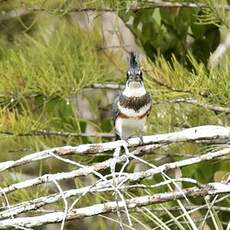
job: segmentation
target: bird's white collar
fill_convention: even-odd
[[[145,95],[146,93],[145,87],[144,87],[143,83],[137,85],[132,83],[129,83],[129,86],[127,83],[126,86],[123,92],[123,95],[129,97],[140,97]]]

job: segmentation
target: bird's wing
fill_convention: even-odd
[[[120,96],[121,95],[117,96],[114,100],[112,107],[112,112],[113,122],[115,126],[115,121],[119,113],[118,104],[119,98],[120,100]]]

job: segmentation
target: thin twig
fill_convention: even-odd
[[[183,189],[183,192],[176,191],[157,194],[150,196],[145,196],[137,197],[130,199],[126,199],[127,209],[133,209],[137,207],[141,207],[152,204],[161,203],[184,198],[184,195],[189,198],[190,197],[203,197],[207,195],[214,195],[228,193],[230,192],[230,183],[210,183],[202,188],[195,188]],[[14,219],[10,219],[0,221],[0,229],[6,229],[15,225],[30,227],[40,226],[51,223],[58,223],[62,221],[65,215],[65,212],[53,212],[55,213],[46,214],[38,216],[32,217],[19,217]],[[76,219],[93,216],[106,213],[110,213],[116,211],[117,203],[113,201],[104,203],[96,204],[91,206],[75,209],[68,213],[65,220],[71,220]],[[119,201],[118,204],[119,209],[122,210],[124,209],[124,203],[121,201]]]
[[[88,86],[84,87],[87,89],[87,88],[98,89],[106,89],[117,90],[121,90],[125,88],[125,85],[121,84],[109,83],[101,84],[103,83],[96,83],[92,84]]]
[[[164,134],[155,135],[149,136],[143,136],[141,141],[139,137],[135,138],[131,138],[127,140],[128,147],[135,147],[140,145],[159,144],[167,144],[181,142],[198,142],[221,143],[228,143],[230,140],[230,127],[217,126],[211,125],[205,126],[200,126],[183,130],[181,131]],[[62,155],[67,155],[76,154],[80,155],[100,153],[112,150],[120,146],[123,146],[123,141],[115,141],[111,142],[92,144],[84,144],[76,146],[66,146],[49,149],[34,153],[23,157],[16,160],[5,161],[0,163],[0,172],[8,169],[27,164],[40,160],[51,158],[51,154]]]
[[[224,107],[216,105],[206,104],[202,102],[199,102],[198,100],[191,98],[178,98],[174,100],[164,101],[161,102],[163,103],[184,103],[196,105],[212,111],[216,113],[226,113],[226,114],[230,113],[230,108],[226,107]]]
[[[80,167],[80,168],[72,171],[59,173],[51,174],[47,174],[31,179],[30,179],[13,184],[10,185],[4,188],[1,188],[0,193],[0,195],[6,194],[20,189],[24,189],[29,187],[46,183],[52,183],[54,179],[56,181],[57,181],[69,179],[73,179],[82,176],[86,176],[92,174],[97,175],[100,179],[101,175],[102,174],[98,174],[99,171],[109,168],[115,163],[113,162],[120,163],[124,162],[127,160],[127,156],[123,155],[118,158],[113,158],[106,160],[102,162],[96,163],[90,166],[85,166],[76,162],[74,162],[76,166]],[[135,149],[132,153],[132,155],[142,155],[143,153],[151,151],[160,147],[160,145],[146,145],[148,146],[143,146]],[[68,159],[64,159],[59,157],[58,155],[52,154],[52,156],[66,162],[67,163],[71,163],[72,161]]]
[[[188,211],[192,210],[196,208],[198,208],[202,210],[203,209],[205,210],[210,209],[206,206],[193,205],[191,206],[185,206],[185,209]],[[226,212],[230,212],[230,207],[218,206],[214,205],[212,208],[217,211]],[[165,212],[165,208],[161,208],[155,207],[157,208],[149,208],[150,211],[155,212]],[[166,207],[168,211],[172,212],[174,211],[178,211],[182,210],[178,207]]]
[[[164,164],[155,168],[151,168],[145,171],[136,172],[132,173],[126,173],[125,176],[121,176],[116,179],[118,184],[125,182],[135,182],[148,177],[177,168],[179,168],[187,166],[214,159],[230,154],[230,147],[214,152],[210,152],[200,156],[187,159],[175,162],[169,163]],[[20,189],[29,187],[47,182],[51,182],[55,179],[57,181],[61,180],[74,178],[79,175],[88,175],[92,173],[97,173],[96,169],[93,170],[90,166],[76,170],[70,172],[44,175],[40,177],[34,179],[26,180],[27,181],[17,183],[1,189],[0,194],[12,192]],[[107,168],[112,167],[109,165],[113,164],[114,159],[111,159],[106,162],[107,164]],[[116,163],[120,161],[120,159],[116,159]],[[125,157],[127,156],[122,156]]]
[[[15,216],[26,212],[39,209],[44,206],[50,204],[51,204],[60,200],[64,198],[63,197],[64,195],[65,199],[75,196],[80,196],[80,198],[86,194],[87,193],[93,193],[110,192],[114,192],[114,188],[110,184],[113,183],[113,179],[111,180],[98,182],[92,186],[88,186],[77,189],[72,189],[65,191],[63,191],[63,196],[59,193],[52,194],[47,196],[40,197],[36,199],[20,203],[14,205],[9,209],[5,209],[4,211],[0,212],[0,219],[10,218],[13,214]],[[198,184],[200,188],[201,187],[203,186],[195,181],[190,179],[191,178],[182,178],[179,180],[173,179],[149,186],[142,184],[122,186],[119,189],[123,191],[131,189],[150,189],[159,187],[164,186],[168,184],[173,183],[178,181],[182,181],[192,183],[197,185]],[[72,210],[76,203],[75,201],[73,206],[73,203],[69,209],[70,212]]]
[[[53,136],[70,137],[90,137],[107,138],[114,138],[115,136],[114,134],[110,133],[79,133],[62,131],[58,131],[42,130],[36,130],[38,131],[33,131],[22,133],[16,133],[8,131],[0,131],[0,134],[6,135],[17,136],[45,136],[43,137],[49,136]]]
[[[174,224],[172,223],[176,220],[177,221],[185,216],[185,213],[182,213],[182,214],[176,217],[174,218],[176,219],[171,219],[166,222],[167,226],[170,226]],[[205,207],[207,207],[207,204],[206,204],[199,206],[194,208],[194,209],[188,211],[189,214],[196,212],[200,210]],[[228,198],[229,198],[230,195],[228,194],[220,198],[215,202],[218,203]],[[154,228],[151,230],[155,230],[159,228],[156,228],[158,227]]]
[[[65,220],[68,213],[68,202],[64,195],[64,193],[61,187],[56,180],[53,180],[54,183],[58,189],[61,196],[63,200],[64,204],[64,217],[61,224],[61,230],[64,230]]]

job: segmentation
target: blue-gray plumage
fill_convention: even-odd
[[[132,51],[129,59],[129,65],[128,67],[126,85],[124,91],[117,97],[115,99],[113,103],[112,110],[113,119],[116,132],[116,139],[126,139],[133,135],[140,134],[144,129],[147,117],[150,112],[152,103],[150,95],[146,92],[143,81],[142,74],[136,55]]]

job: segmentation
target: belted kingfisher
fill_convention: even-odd
[[[144,131],[145,124],[148,116],[151,110],[152,102],[150,94],[146,91],[143,80],[142,73],[137,57],[133,52],[130,53],[126,84],[124,91],[120,95],[116,97],[113,103],[112,110],[113,119],[116,133],[116,140],[121,139],[125,140],[132,136],[137,135]]]

